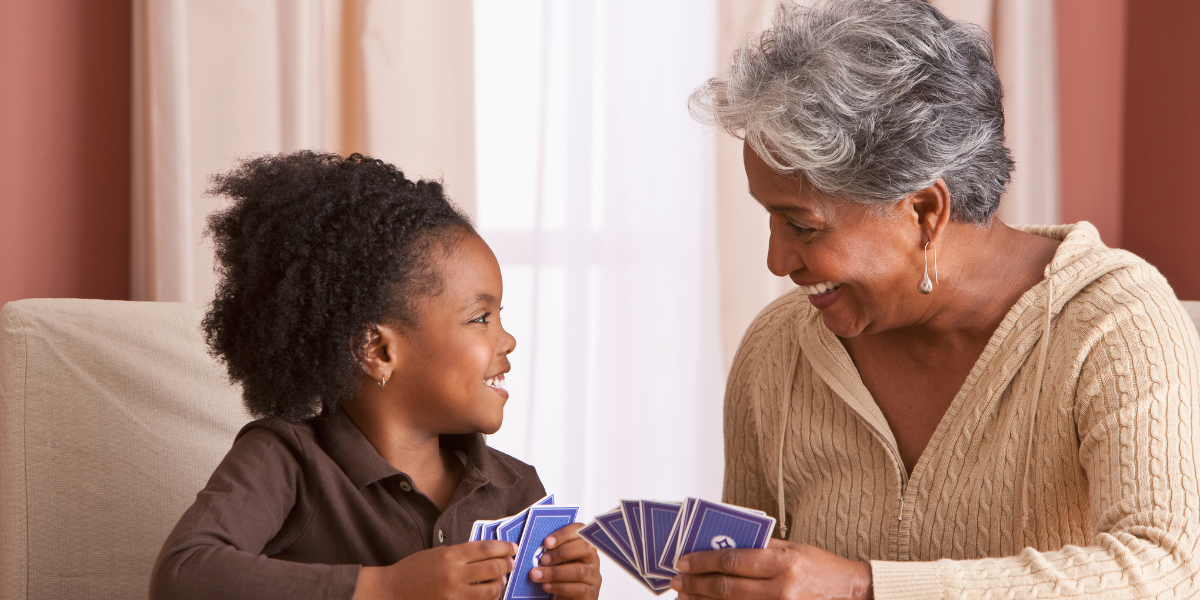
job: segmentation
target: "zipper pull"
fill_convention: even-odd
[[[903,515],[905,500],[902,496],[900,503],[900,507],[898,519],[898,522],[902,522],[903,518]]]

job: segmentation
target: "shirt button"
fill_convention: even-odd
[[[438,539],[439,543],[444,543],[444,534],[443,530],[439,530],[438,533]]]
[[[412,490],[412,486],[407,481],[401,480],[399,483],[399,488],[405,492],[409,492]]]

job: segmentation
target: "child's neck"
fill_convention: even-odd
[[[343,402],[343,408],[381,457],[391,465],[411,478],[418,489],[433,501],[441,511],[446,509],[465,470],[463,465],[454,453],[441,447],[439,434],[413,428],[410,423],[391,412],[379,408],[381,403],[351,401]]]

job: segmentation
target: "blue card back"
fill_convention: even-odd
[[[543,544],[546,537],[561,528],[575,521],[579,507],[551,506],[535,506],[528,509],[528,514],[520,541],[514,568],[505,590],[504,600],[548,600],[553,595],[543,590],[542,584],[529,580],[529,571],[536,567],[543,552]]]
[[[674,570],[661,567],[660,559],[665,550],[669,540],[669,534],[681,509],[681,505],[677,503],[669,503],[650,501],[642,501],[643,534],[643,569],[648,576],[653,576],[669,578],[676,574]]]
[[[597,520],[579,530],[580,536],[616,563],[626,572],[654,594],[660,595],[670,589],[670,579],[644,578],[622,552],[610,535],[602,528]]]
[[[775,518],[755,514],[739,508],[701,500],[695,506],[695,510],[679,548],[678,557],[692,552],[731,548],[765,548],[769,540],[775,524]]]

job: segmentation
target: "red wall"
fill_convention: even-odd
[[[27,297],[127,298],[129,286],[129,180],[130,0],[0,0],[0,303]],[[1109,245],[1127,247],[1161,268],[1182,298],[1200,300],[1200,195],[1191,181],[1190,168],[1200,162],[1200,47],[1192,41],[1200,27],[1200,0],[1056,0],[1062,159],[1062,220],[1091,220]]]
[[[0,303],[27,297],[79,297],[125,299],[129,292],[129,192],[131,13],[129,0],[0,0]]]
[[[1200,3],[1195,0],[1136,0],[1129,3],[1124,163],[1123,246],[1147,259],[1162,271],[1181,299],[1200,300],[1200,190],[1196,183],[1196,170],[1200,164],[1200,48],[1196,38],[1200,31]]]
[[[1057,0],[1056,7],[1057,59],[1060,125],[1061,215],[1063,223],[1071,223],[1086,220],[1096,226],[1107,246],[1122,245],[1122,197],[1123,191],[1126,24],[1127,0]]]

